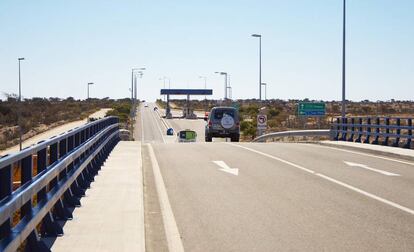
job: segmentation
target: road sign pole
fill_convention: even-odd
[[[346,107],[345,88],[345,74],[346,68],[345,64],[346,42],[346,0],[343,0],[343,32],[342,59],[342,106],[341,110],[342,118],[344,118],[346,114]]]

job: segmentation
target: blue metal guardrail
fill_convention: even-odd
[[[347,117],[343,118],[336,118],[332,123],[332,128],[334,140],[336,140],[374,144],[379,144],[387,146],[401,147],[411,149],[412,147],[413,132],[414,128],[412,124],[413,119],[411,118],[374,117]]]
[[[69,208],[80,206],[80,197],[84,196],[85,191],[93,180],[98,171],[110,152],[119,140],[119,121],[117,117],[106,117],[106,118],[89,123],[24,149],[17,153],[0,157],[0,251],[15,251],[24,247],[26,251],[50,251],[39,238],[42,237],[63,235],[63,230],[56,220],[65,220],[72,219],[72,214]],[[19,173],[15,171],[20,171],[20,186],[16,187],[13,181]]]
[[[302,130],[290,131],[276,132],[265,134],[254,139],[252,142],[266,142],[266,140],[275,138],[286,137],[300,137],[298,136],[309,137],[315,136],[324,137],[331,137],[331,130],[327,129],[321,129],[319,130]]]

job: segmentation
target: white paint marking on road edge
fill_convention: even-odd
[[[342,186],[359,193],[366,196],[394,207],[411,214],[414,215],[414,210],[411,209],[403,206],[396,203],[380,197],[355,187],[327,176],[319,173],[316,173],[315,175],[325,179],[334,183]]]
[[[140,118],[141,120],[141,140],[144,144],[145,141],[144,140],[144,131],[143,116],[143,111],[142,104],[140,108],[141,108]]]
[[[156,187],[160,205],[164,226],[166,236],[168,244],[168,248],[170,252],[183,252],[184,250],[181,238],[174,215],[170,204],[162,175],[153,149],[151,144],[148,144],[148,147],[151,161],[153,170]]]
[[[155,124],[156,124],[160,134],[161,134],[161,136],[164,144],[165,142],[166,144],[166,141],[163,134],[161,129],[154,114],[150,112],[149,112],[152,116],[154,118]]]
[[[393,173],[385,171],[378,169],[372,168],[366,165],[362,164],[356,163],[346,161],[342,161],[347,165],[353,167],[358,167],[375,172],[388,176],[402,176],[399,174]]]
[[[372,154],[364,153],[356,151],[349,150],[345,149],[341,149],[340,146],[336,147],[326,146],[318,144],[310,144],[310,146],[313,146],[323,148],[333,149],[339,151],[346,152],[359,155],[377,158],[390,161],[396,162],[409,165],[414,166],[414,163],[400,160],[386,157]]]
[[[222,168],[218,170],[237,176],[238,176],[239,169],[237,168],[231,168],[223,161],[211,161],[220,167]]]
[[[306,172],[313,174],[316,172],[312,170],[299,165],[293,163],[282,159],[268,154],[266,153],[261,152],[244,146],[238,145],[231,143],[226,143],[240,148],[242,148],[248,150],[267,157],[278,161],[292,166],[296,168],[300,169]]]
[[[351,190],[359,193],[366,196],[401,210],[410,214],[414,215],[414,210],[398,204],[370,193],[358,188],[354,187],[350,185],[322,174],[313,171],[285,160],[276,157],[263,152],[252,149],[244,146],[238,145],[231,143],[227,143],[236,147],[242,148],[261,155],[277,160],[295,167],[308,172],[309,173],[313,174],[319,177],[327,180],[338,185],[340,185]]]

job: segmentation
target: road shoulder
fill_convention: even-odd
[[[354,151],[359,151],[365,153],[384,156],[392,158],[396,158],[405,160],[410,161],[414,161],[414,150],[395,147],[367,144],[350,142],[338,141],[321,141],[316,143],[323,146]]]

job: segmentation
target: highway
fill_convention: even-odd
[[[137,121],[135,138],[143,143],[144,191],[147,251],[198,251],[414,251],[414,163],[368,154],[312,144],[282,143],[234,143],[226,142],[204,143],[203,120],[165,120],[176,129],[191,128],[198,132],[200,143],[177,143],[174,137],[166,137],[164,123],[150,104],[148,108],[141,107],[141,116]]]

